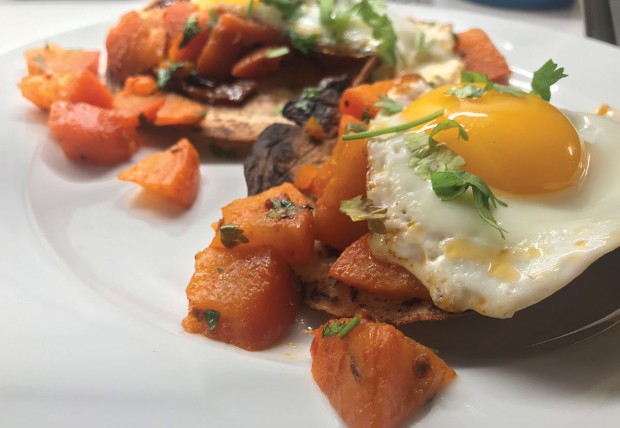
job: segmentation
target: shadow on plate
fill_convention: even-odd
[[[620,322],[620,251],[616,250],[595,262],[583,274],[561,290],[543,301],[519,312],[513,318],[504,320],[489,318],[476,314],[439,322],[429,322],[417,323],[403,328],[405,334],[434,349],[439,350],[441,356],[456,366],[486,366],[503,364],[510,360],[521,359],[546,353],[577,343],[595,335]],[[616,361],[620,361],[620,346],[618,348]]]

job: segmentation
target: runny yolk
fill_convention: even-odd
[[[491,90],[476,98],[459,99],[456,95],[446,94],[454,86],[443,86],[419,98],[403,112],[405,119],[410,121],[443,109],[444,115],[418,128],[427,132],[444,119],[452,119],[461,124],[468,134],[468,141],[458,138],[458,131],[453,128],[438,133],[433,137],[464,158],[466,164],[463,169],[481,178],[492,187],[507,192],[526,195],[557,191],[577,184],[585,174],[587,163],[581,140],[575,128],[561,112],[538,96],[527,94],[521,97]]]

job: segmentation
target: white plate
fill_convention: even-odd
[[[158,201],[144,196],[133,185],[115,180],[118,169],[100,170],[70,164],[49,137],[44,115],[22,99],[15,85],[26,72],[21,49],[1,56],[0,147],[0,340],[0,426],[95,426],[203,426],[334,427],[342,424],[313,382],[309,370],[308,338],[300,329],[317,325],[324,317],[306,311],[283,344],[266,352],[249,353],[181,331],[180,322],[186,312],[185,287],[193,271],[193,255],[211,242],[210,223],[218,219],[220,206],[245,193],[241,166],[206,157],[202,163],[203,186],[196,205],[186,213],[161,208]],[[585,279],[510,320],[492,320],[474,316],[448,322],[420,324],[407,329],[408,334],[435,348],[459,372],[459,377],[415,422],[417,427],[613,426],[620,418],[620,328],[612,320],[564,337],[560,337],[609,316],[620,307],[618,251],[592,266]],[[399,7],[396,12],[455,23],[458,30],[479,26],[487,30],[516,70],[514,84],[525,84],[530,73],[551,57],[565,68],[570,77],[559,84],[554,94],[554,103],[567,108],[590,112],[603,101],[620,107],[620,51],[614,47],[521,24],[464,13],[425,8]],[[49,39],[68,47],[101,48],[108,25],[104,24],[68,33]],[[143,149],[134,159],[144,157],[150,149]]]

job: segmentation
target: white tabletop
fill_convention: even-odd
[[[138,8],[145,4],[145,0],[0,0],[0,54],[13,50],[25,44],[44,39],[53,35],[97,23],[116,20],[125,11]],[[401,0],[400,3],[410,2],[452,9],[463,10],[537,24],[552,29],[580,36],[584,35],[583,17],[579,3],[575,2],[571,8],[551,11],[526,11],[485,6],[464,0]]]

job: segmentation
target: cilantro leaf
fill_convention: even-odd
[[[347,28],[351,20],[352,15],[349,10],[336,11],[335,8],[336,4],[335,0],[319,0],[320,23],[336,41],[341,41],[344,32]]]
[[[429,180],[432,174],[439,171],[447,171],[460,170],[465,163],[464,159],[456,154],[445,145],[430,139],[430,136],[422,132],[416,132],[405,136],[408,150],[413,154],[409,162],[409,166],[413,168],[416,175],[424,179]]]
[[[220,232],[220,241],[224,247],[229,248],[233,248],[241,244],[249,242],[248,238],[244,235],[244,231],[240,227],[238,224],[233,224],[221,225],[221,223],[218,227]]]
[[[362,0],[361,2],[353,6],[350,11],[351,15],[355,14],[359,14],[362,19],[368,26],[372,28],[372,35],[378,42],[376,49],[378,56],[386,63],[390,66],[396,65],[396,49],[397,37],[391,22],[387,14],[380,14],[368,0]]]
[[[481,96],[485,93],[485,89],[474,84],[469,84],[460,88],[454,87],[447,91],[446,90],[446,94],[450,95],[454,95],[460,99],[469,98],[476,98]]]
[[[292,45],[298,50],[304,54],[308,54],[309,51],[315,49],[319,36],[318,34],[304,35],[301,34],[289,29],[286,33]]]
[[[334,321],[326,325],[323,329],[322,333],[322,337],[329,337],[338,336],[341,338],[343,338],[348,334],[356,327],[360,324],[362,318],[358,315],[356,315],[348,321]]]
[[[546,101],[550,101],[551,96],[551,92],[550,90],[551,86],[563,78],[568,76],[564,72],[564,67],[560,68],[550,59],[539,69],[534,74],[532,80],[532,89],[531,93],[539,96]]]
[[[482,83],[486,84],[489,82],[488,75],[477,72],[471,71],[462,71],[460,76],[461,80],[461,83]]]
[[[520,89],[515,87],[503,85],[495,83],[492,83],[492,88],[498,92],[500,92],[504,93],[518,97],[523,97],[525,93]]]
[[[191,40],[194,37],[201,31],[200,25],[198,21],[198,17],[195,15],[191,15],[188,19],[184,25],[183,30],[183,37],[180,44],[179,43],[179,48],[184,48]]]
[[[458,128],[458,137],[468,142],[468,135],[464,128],[459,123],[454,120],[450,119],[446,119],[438,123],[433,129],[429,135],[431,141],[435,135],[445,130],[453,128]]]
[[[354,222],[367,220],[369,230],[376,233],[383,234],[387,232],[387,230],[383,222],[387,212],[387,208],[374,206],[372,200],[365,198],[363,200],[361,194],[351,199],[341,201],[339,211],[347,215]]]
[[[387,96],[383,95],[379,95],[379,97],[382,101],[375,103],[375,106],[381,108],[381,113],[390,116],[399,113],[403,110],[403,106]]]
[[[473,192],[474,204],[481,218],[487,223],[498,230],[503,239],[507,231],[500,226],[495,219],[491,211],[491,205],[496,208],[498,204],[505,207],[508,205],[496,197],[486,183],[478,177],[465,171],[460,171],[446,171],[436,172],[431,175],[431,182],[433,190],[441,200],[446,201],[453,200],[463,194],[471,187]]]
[[[216,327],[219,321],[220,317],[220,312],[219,312],[215,310],[205,310],[204,315],[205,319],[208,325],[208,331],[213,331]]]
[[[217,12],[213,10],[210,10],[209,13],[209,19],[207,22],[207,26],[209,30],[213,29],[217,23],[219,18],[219,16]]]
[[[296,205],[295,203],[288,199],[288,195],[283,195],[276,198],[272,198],[267,200],[266,205],[269,210],[269,212],[265,215],[269,218],[276,219],[289,219],[294,217],[296,213],[302,210],[307,209],[313,209],[307,205]]]
[[[368,130],[368,126],[363,124],[357,123],[350,123],[345,126],[344,132],[345,134],[352,133],[357,133],[364,132]]]
[[[163,89],[165,88],[176,71],[184,67],[188,63],[184,62],[172,62],[166,67],[158,69],[157,74],[157,89]]]

